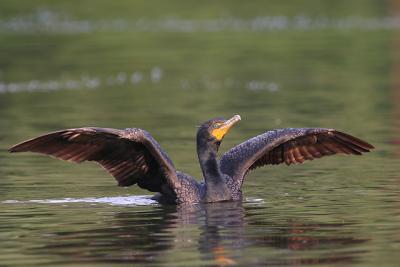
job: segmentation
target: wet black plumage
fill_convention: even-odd
[[[197,135],[197,152],[204,179],[203,183],[199,183],[192,177],[176,170],[173,163],[154,138],[145,130],[133,128],[121,130],[116,129],[87,127],[63,130],[47,134],[25,141],[10,148],[9,152],[20,152],[31,151],[50,155],[56,158],[78,163],[86,161],[95,161],[104,167],[117,181],[119,186],[128,186],[136,184],[140,187],[157,193],[154,198],[163,203],[188,203],[238,200],[242,198],[241,188],[244,178],[250,170],[266,165],[286,163],[287,165],[301,163],[308,160],[338,153],[360,155],[371,150],[373,146],[353,136],[333,129],[317,128],[288,128],[269,131],[246,141],[228,151],[218,160],[217,155],[218,149],[223,138],[232,126],[240,120],[240,116],[236,115],[229,120],[215,119],[205,122],[199,129]]]

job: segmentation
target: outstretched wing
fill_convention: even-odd
[[[128,129],[122,130],[106,128],[98,128],[89,127],[85,128],[68,129],[50,133],[25,141],[10,148],[9,152],[26,152],[24,151],[36,152],[50,155],[56,158],[78,163],[86,161],[94,161],[102,165],[107,171],[113,175],[118,182],[118,186],[128,186],[136,184],[141,187],[154,192],[161,192],[166,184],[170,188],[174,188],[176,181],[176,175],[175,168],[172,162],[159,145],[149,133],[141,129]]]
[[[360,155],[365,152],[369,152],[374,147],[366,142],[348,134],[333,129],[317,128],[287,128],[285,129],[272,130],[248,140],[231,149],[223,155],[220,161],[220,165],[222,172],[232,177],[241,185],[245,175],[251,170],[264,165],[286,163],[287,165],[300,163],[309,160],[339,153],[347,154]]]

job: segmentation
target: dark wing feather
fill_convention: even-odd
[[[288,128],[270,131],[250,139],[233,148],[223,155],[220,162],[222,172],[232,177],[241,184],[244,177],[248,171],[264,165],[274,165],[284,163],[288,165],[293,164],[302,163],[307,160],[311,160],[325,156],[341,153],[346,154],[360,155],[373,149],[375,147],[360,139],[350,135],[333,129],[315,128]]]
[[[141,187],[154,192],[161,192],[164,185],[167,184],[170,188],[174,188],[176,179],[175,167],[171,161],[151,135],[146,131],[139,129],[129,129],[121,130],[106,128],[97,128],[88,127],[84,128],[68,129],[43,135],[26,141],[16,145],[9,149],[10,152],[26,152],[24,151],[36,152],[50,155],[56,158],[78,163],[86,161],[95,161],[102,165],[108,172],[114,176],[120,186],[128,186],[137,184]]]

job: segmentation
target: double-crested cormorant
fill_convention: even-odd
[[[140,187],[156,193],[154,199],[163,203],[189,203],[240,200],[242,196],[241,187],[245,176],[251,170],[264,165],[272,165],[284,163],[290,165],[337,153],[360,155],[365,152],[369,152],[374,147],[366,142],[348,134],[333,129],[319,128],[291,128],[272,130],[252,138],[234,147],[217,159],[217,152],[223,138],[233,125],[242,119],[238,114],[228,120],[218,118],[207,121],[200,126],[197,133],[197,152],[204,179],[203,183],[198,183],[195,179],[184,173],[176,171],[175,167],[170,159],[157,142],[147,131],[137,128],[117,129],[88,127],[63,130],[46,134],[10,147],[9,152],[20,152],[29,151],[47,154],[60,159],[78,163],[85,161],[95,161],[101,165],[116,178],[119,186],[128,186],[136,184]]]

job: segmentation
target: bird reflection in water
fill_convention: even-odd
[[[59,231],[47,234],[44,247],[32,249],[31,253],[42,255],[47,254],[63,256],[63,263],[79,262],[124,263],[135,263],[148,264],[172,262],[177,262],[197,265],[207,263],[211,266],[224,266],[237,265],[256,266],[269,264],[286,265],[296,265],[332,263],[351,263],[358,262],[365,251],[356,251],[349,249],[356,244],[364,243],[368,239],[358,238],[347,229],[343,231],[347,224],[321,224],[289,219],[275,223],[274,219],[262,205],[258,206],[253,203],[229,202],[222,202],[209,204],[168,206],[159,206],[148,209],[114,213],[101,224],[93,224],[91,229],[78,231]],[[271,216],[271,220],[264,217]],[[261,248],[265,253],[260,253]],[[333,252],[337,248],[341,249]]]

